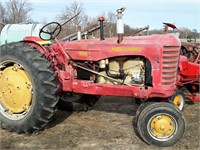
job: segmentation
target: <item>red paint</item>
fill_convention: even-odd
[[[180,56],[179,73],[179,81],[177,85],[181,88],[181,87],[185,87],[189,90],[188,91],[185,95],[189,100],[194,101],[200,101],[199,89],[198,91],[197,87],[199,87],[200,77],[200,71],[199,54],[198,56],[194,62],[190,62],[185,56]]]

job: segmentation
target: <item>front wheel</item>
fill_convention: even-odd
[[[142,111],[139,116],[137,124],[138,131],[140,135],[146,143],[158,146],[159,147],[163,147],[170,146],[178,142],[184,134],[185,130],[186,123],[184,117],[181,112],[181,111],[176,108],[173,104],[160,102],[161,103],[153,103],[149,105],[144,109]]]

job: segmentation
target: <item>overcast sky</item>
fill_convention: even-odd
[[[116,12],[116,9],[123,7],[127,8],[124,14],[124,22],[132,27],[142,27],[150,24],[150,29],[159,28],[157,29],[163,28],[162,22],[166,22],[175,23],[179,27],[186,27],[190,29],[196,29],[200,32],[200,0],[77,0],[77,2],[82,2],[86,13],[90,16],[97,16],[103,12],[107,12],[109,11]],[[55,16],[59,14],[65,7],[66,5],[70,4],[73,0],[28,0],[33,4],[32,6],[34,10],[32,11],[31,16],[35,21],[43,21],[45,17],[47,21],[55,21]],[[6,1],[2,0],[0,1]]]

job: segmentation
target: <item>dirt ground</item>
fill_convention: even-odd
[[[0,149],[56,149],[79,150],[107,150],[114,149],[112,150],[120,149],[118,150],[159,149],[158,147],[150,146],[143,142],[137,135],[133,127],[132,123],[137,107],[134,100],[130,98],[108,97],[102,97],[97,103],[92,110],[88,111],[89,112],[70,113],[66,111],[58,110],[53,120],[44,130],[37,133],[31,134],[21,134],[11,133],[5,130],[0,130]],[[168,150],[183,149],[188,149],[192,150],[196,149],[200,149],[200,118],[199,116],[200,104],[196,103],[197,104],[189,105],[187,103],[185,108],[184,113],[187,123],[187,129],[185,134],[183,138],[178,143],[171,147],[163,148]]]

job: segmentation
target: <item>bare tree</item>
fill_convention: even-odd
[[[66,24],[64,28],[67,30],[62,30],[66,32],[62,32],[63,36],[62,34],[61,37],[75,32],[78,26],[82,26],[80,27],[85,28],[88,24],[87,25],[89,18],[84,12],[83,3],[74,1],[74,2],[71,3],[66,5],[63,11],[58,16],[59,21],[64,22],[69,19],[75,15],[80,12],[80,14],[72,20],[67,24]]]
[[[107,36],[111,37],[116,35],[116,23],[117,19],[116,14],[112,12],[108,12],[106,15],[106,31],[107,31],[109,35]]]
[[[26,0],[10,0],[7,2],[5,2],[5,6],[2,5],[2,3],[0,3],[0,20],[5,23],[18,23],[30,21],[29,14],[31,10],[32,12],[32,8],[30,3]]]
[[[3,22],[1,23],[6,22],[6,13],[5,8],[4,8],[2,3],[0,1],[0,21]]]
[[[66,25],[65,26],[63,31],[60,35],[60,39],[61,38],[65,36],[76,32],[77,26],[81,26],[82,28],[82,29],[94,24],[98,23],[98,17],[103,16],[105,19],[105,37],[111,37],[116,36],[116,24],[117,18],[115,13],[111,12],[106,12],[108,13],[103,12],[98,15],[99,16],[93,17],[89,17],[89,16],[85,14],[84,10],[83,3],[78,2],[74,1],[74,2],[67,4],[65,8],[58,17],[59,22],[64,22],[72,17],[79,12],[81,12],[80,14]],[[132,32],[132,28],[127,25],[125,25],[125,30],[126,34],[130,32],[130,33]],[[96,37],[99,37],[99,31],[97,31],[92,34]]]
[[[5,14],[5,9],[0,1],[0,31],[1,31],[5,24],[6,20],[5,16],[6,12]]]
[[[189,29],[185,27],[179,27],[179,29],[183,32],[181,32],[179,37],[182,38],[184,38],[191,37],[192,33],[193,32]]]

